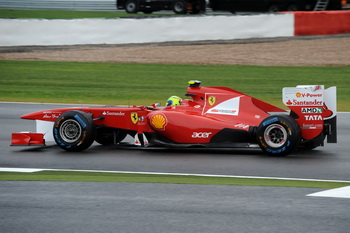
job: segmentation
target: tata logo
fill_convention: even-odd
[[[306,120],[308,121],[323,120],[322,116],[320,115],[305,115]]]
[[[193,132],[192,137],[193,138],[207,138],[213,133],[211,132]]]
[[[303,113],[322,113],[323,111],[323,109],[321,108],[302,108],[301,111]]]

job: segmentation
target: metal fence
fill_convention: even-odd
[[[117,10],[116,5],[116,0],[70,0],[72,1],[64,0],[0,0],[0,8],[5,9],[51,9],[74,10],[88,10],[95,11],[93,10],[100,11],[112,11]]]

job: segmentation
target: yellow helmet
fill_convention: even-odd
[[[171,106],[180,105],[182,100],[180,97],[176,96],[172,96],[170,97],[169,97],[166,103],[166,106]]]

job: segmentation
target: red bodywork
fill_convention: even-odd
[[[196,144],[205,145],[222,143],[244,143],[247,148],[251,143],[256,144],[256,139],[255,130],[264,119],[272,114],[280,113],[288,115],[289,111],[274,106],[229,88],[223,87],[200,87],[198,83],[194,83],[188,87],[186,95],[191,98],[182,101],[181,105],[162,108],[141,106],[125,107],[83,107],[46,110],[27,114],[20,118],[26,119],[50,122],[54,122],[62,113],[73,110],[79,110],[89,114],[90,113],[96,127],[105,127],[123,130],[127,131],[131,136],[145,134],[150,142],[175,145],[180,144],[186,144],[191,145]],[[300,128],[304,139],[310,139],[318,135],[323,132],[324,128],[323,118],[327,111],[323,111],[320,118],[315,119],[311,124],[316,125],[323,125],[314,129]],[[301,110],[301,106],[289,106],[298,116],[302,116]],[[17,145],[21,143],[20,134],[14,134],[12,144]],[[305,120],[300,117],[296,117],[299,125],[305,124]],[[34,143],[28,143],[28,139],[23,139],[23,144],[36,144]],[[38,144],[42,144],[43,140],[39,140]]]
[[[14,146],[17,145],[22,145],[26,146],[37,145],[45,145],[45,141],[44,136],[42,133],[37,133],[23,132],[21,133],[13,133],[12,136],[12,144],[10,144]]]

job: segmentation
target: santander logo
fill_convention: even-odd
[[[292,99],[294,100],[289,99],[285,104],[288,106],[323,106],[323,101],[315,99],[313,100],[300,100]]]

